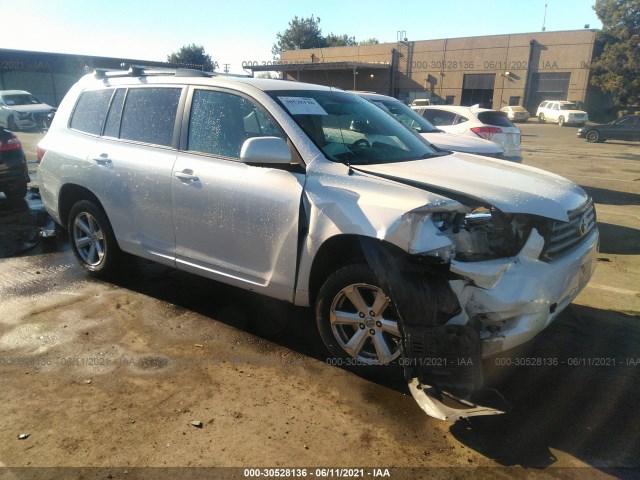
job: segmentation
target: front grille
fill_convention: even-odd
[[[569,221],[565,222],[561,221],[553,221],[546,236],[545,247],[542,253],[541,258],[545,260],[550,260],[569,250],[583,241],[595,226],[596,220],[596,214],[592,199],[590,198],[582,206],[574,210],[568,211]]]

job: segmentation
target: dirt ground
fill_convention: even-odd
[[[467,478],[471,476],[486,478],[634,478],[640,465],[640,144],[625,141],[592,145],[575,138],[575,128],[530,123],[523,126],[524,163],[558,173],[580,183],[596,201],[601,241],[598,267],[590,284],[553,325],[524,347],[485,363],[490,384],[502,393],[513,408],[505,415],[450,422],[434,420],[422,412],[402,382],[374,382],[327,364],[327,356],[309,311],[145,261],[134,261],[118,281],[110,283],[93,280],[81,273],[65,240],[46,241],[20,253],[7,250],[0,262],[0,467],[117,467],[121,469],[95,471],[85,478],[131,478],[130,467],[307,467],[317,477],[315,467],[362,467],[364,476],[373,476],[373,468],[413,467],[417,470],[391,470],[392,478]],[[39,202],[32,193],[28,203],[17,211],[0,199],[0,222],[3,238],[38,216]],[[555,366],[516,366],[521,358],[558,359]],[[0,478],[22,478],[40,470],[0,469]],[[28,154],[34,155],[38,134],[20,134]],[[227,472],[229,477],[246,478],[242,469]],[[30,246],[28,235],[11,244]]]

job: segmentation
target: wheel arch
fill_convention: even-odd
[[[68,223],[70,211],[75,203],[82,200],[88,200],[92,201],[104,212],[107,217],[106,212],[100,201],[95,194],[85,187],[75,184],[64,184],[60,191],[58,199],[58,212],[62,226],[66,228]]]
[[[354,234],[338,234],[326,240],[320,247],[313,260],[310,272],[309,281],[309,301],[310,305],[314,305],[319,291],[325,281],[334,271],[343,266],[350,263],[362,262],[366,263],[366,258],[362,248],[360,240],[363,236]]]

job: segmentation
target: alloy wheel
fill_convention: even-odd
[[[103,259],[105,251],[105,239],[102,229],[94,216],[87,212],[81,212],[76,217],[73,226],[73,240],[79,256],[88,266],[98,266]]]

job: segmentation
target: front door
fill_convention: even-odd
[[[305,175],[287,166],[280,168],[246,165],[240,161],[240,150],[245,139],[256,136],[285,136],[263,108],[247,97],[226,91],[198,88],[193,90],[187,106],[189,110],[189,123],[183,152],[179,153],[173,171],[172,185],[174,222],[176,241],[176,263],[179,268],[278,298],[291,301],[293,297],[298,246],[298,219]]]

